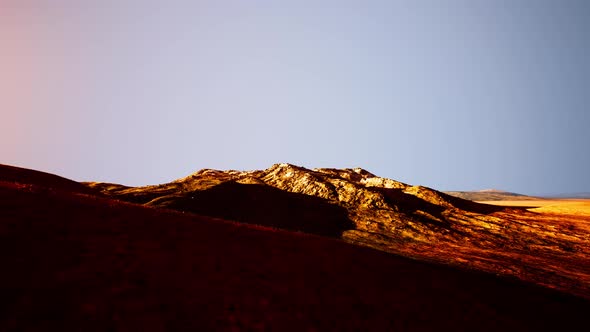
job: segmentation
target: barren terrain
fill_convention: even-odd
[[[570,215],[590,216],[590,199],[532,199],[530,200],[522,200],[514,201],[510,200],[496,201],[481,201],[478,203],[512,207],[525,207],[530,211],[540,213],[550,213]]]
[[[588,220],[580,216],[567,217],[478,204],[455,199],[422,187],[414,187],[377,177],[363,170],[308,170],[290,165],[276,165],[265,171],[249,173],[205,170],[170,184],[138,188],[96,183],[81,187],[67,179],[29,170],[0,166],[0,256],[3,266],[0,276],[0,331],[35,331],[44,330],[77,331],[254,330],[490,330],[569,330],[590,324],[590,302],[585,298],[587,288]],[[241,224],[192,213],[194,212],[240,220]],[[380,250],[345,243],[336,238]],[[317,237],[300,231],[324,234]],[[300,232],[281,231],[278,227]],[[268,210],[272,218],[263,217]]]
[[[265,170],[240,171],[201,170],[189,176],[167,184],[134,188],[98,183],[88,183],[89,187],[99,190],[105,195],[126,201],[244,222],[340,238],[349,242],[417,259],[473,269],[516,278],[590,298],[590,234],[587,229],[590,215],[548,212],[544,210],[527,210],[531,198],[522,196],[525,207],[482,204],[458,198],[426,187],[409,185],[390,179],[382,178],[362,169],[310,169],[288,164],[277,164]],[[518,195],[484,190],[483,194],[507,197]]]

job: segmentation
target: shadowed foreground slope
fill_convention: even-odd
[[[202,191],[196,191],[188,195],[170,195],[161,197],[150,202],[152,206],[162,207],[247,223],[305,232],[324,236],[337,237],[341,235],[343,231],[353,229],[355,224],[348,218],[346,209],[328,202],[318,197],[294,193],[258,184],[242,184],[230,181]]]
[[[525,330],[570,329],[590,323],[588,301],[546,289],[500,278],[411,260],[330,239],[297,233],[291,233],[134,205],[88,195],[0,181],[0,260],[3,264],[0,279],[0,330],[122,331],[137,330],[230,330],[234,328],[250,330],[481,330]]]

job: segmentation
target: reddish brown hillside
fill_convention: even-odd
[[[297,233],[288,233],[148,208],[91,196],[44,190],[40,187],[4,182],[0,185],[0,259],[2,266],[0,277],[0,330],[44,331],[215,330],[433,330],[521,330],[566,329],[589,324],[590,302],[553,291],[495,277],[410,260],[333,240]]]
[[[53,190],[63,190],[73,192],[91,194],[98,194],[98,190],[94,190],[80,183],[53,174],[17,167],[0,164],[0,181],[34,185]]]

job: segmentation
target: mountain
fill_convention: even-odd
[[[499,201],[518,201],[537,200],[539,201],[545,199],[590,199],[590,192],[565,193],[553,194],[547,194],[536,196],[531,196],[494,189],[485,189],[487,190],[471,191],[445,191],[446,194],[468,200],[484,202]]]
[[[458,198],[423,186],[414,186],[377,176],[363,169],[310,169],[288,164],[276,164],[265,170],[247,171],[223,171],[206,169],[170,183],[152,186],[132,188],[108,184],[88,183],[89,188],[95,189],[112,198],[158,208],[164,208],[224,219],[338,238],[348,242],[424,261],[440,263],[512,277],[590,298],[590,241],[587,237],[590,227],[587,216],[556,216],[530,212],[523,208],[510,208],[481,204]]]
[[[468,200],[475,201],[496,201],[509,200],[513,201],[520,200],[536,200],[540,199],[540,198],[509,192],[493,189],[486,189],[488,190],[472,191],[446,191],[445,193],[453,196]]]
[[[563,193],[559,194],[543,195],[543,197],[548,198],[556,198],[560,199],[564,198],[575,199],[590,199],[590,192],[580,192],[576,193]]]
[[[84,331],[273,330],[474,330],[478,331],[572,329],[590,324],[588,300],[508,278],[418,261],[329,238],[226,221],[157,207],[157,198],[152,198],[143,206],[79,191],[79,187],[46,174],[2,167],[0,171],[0,259],[2,266],[0,277],[0,331]],[[301,176],[330,174],[327,179],[359,174],[358,180],[374,178],[360,170],[310,171],[290,166],[277,166],[259,174],[273,174],[267,181],[282,179],[295,187]],[[216,187],[239,173],[205,171],[169,185],[194,189],[193,194]],[[119,188],[120,197],[127,195],[141,201],[144,194],[164,193],[167,185],[143,189],[94,184],[88,187],[107,191]],[[373,200],[347,196],[351,205],[361,202],[382,206],[384,194],[377,190]],[[320,187],[295,189],[329,194]],[[288,180],[290,171],[302,172]],[[430,192],[422,189],[420,196],[429,197]],[[239,176],[241,183],[254,180]],[[203,176],[211,173],[211,183]],[[359,211],[359,216],[366,216],[368,212]],[[373,185],[381,180],[368,180]]]

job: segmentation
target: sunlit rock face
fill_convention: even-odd
[[[468,267],[518,278],[590,297],[590,249],[588,235],[590,222],[582,217],[567,219],[533,213],[523,209],[505,208],[474,203],[426,187],[410,185],[393,180],[379,177],[361,168],[347,169],[311,169],[289,164],[276,164],[265,170],[249,171],[224,171],[205,169],[173,182],[161,185],[133,188],[109,184],[93,183],[88,185],[121,200],[244,222],[340,238],[349,242],[420,259]]]

